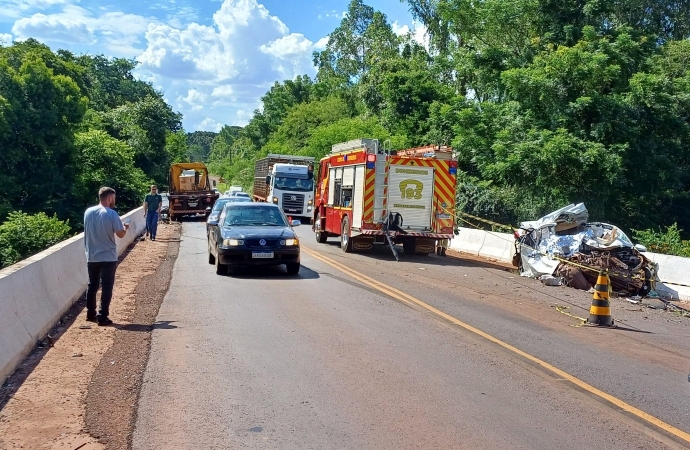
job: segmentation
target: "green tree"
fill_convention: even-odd
[[[67,221],[60,221],[55,215],[49,216],[42,212],[32,215],[18,211],[9,213],[7,220],[0,224],[0,268],[6,267],[43,250],[64,240],[70,236],[70,227]]]
[[[62,64],[43,46],[28,42],[0,49],[0,124],[3,131],[0,136],[0,221],[10,209],[21,209],[31,213],[40,211],[57,212],[61,217],[65,217],[70,207],[67,187],[70,183],[74,165],[73,135],[86,110],[87,99],[82,96],[78,84],[67,75],[55,73],[78,73],[77,69],[67,64]],[[56,68],[50,68],[47,62]]]
[[[162,186],[167,186],[167,179],[172,157],[166,150],[166,138],[169,132],[177,132],[181,130],[181,116],[176,112],[158,96],[148,96],[134,103],[127,103],[105,113],[106,129],[113,137],[127,142],[134,150],[134,161],[136,166],[143,170],[146,175]]]
[[[75,206],[72,216],[72,221],[81,227],[84,208],[97,203],[97,194],[100,187],[107,186],[114,188],[117,192],[117,207],[118,212],[124,212],[140,206],[143,196],[151,182],[140,168],[136,168],[134,160],[134,150],[124,142],[118,140],[98,129],[76,134],[75,140],[78,151],[78,164],[79,170],[72,190]]]
[[[197,131],[187,134],[187,140],[189,147],[189,158],[191,161],[204,162],[208,162],[210,157],[214,140],[217,137],[218,133],[205,131]]]

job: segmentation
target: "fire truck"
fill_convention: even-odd
[[[318,243],[325,243],[329,237],[339,237],[343,252],[371,249],[376,244],[389,244],[397,260],[396,244],[402,244],[405,254],[427,254],[434,251],[437,241],[443,241],[447,248],[447,240],[453,238],[457,167],[457,161],[453,159],[450,148],[434,146],[416,148],[393,152],[381,147],[377,139],[357,139],[332,146],[332,152],[320,161],[315,194],[315,205],[313,227]]]

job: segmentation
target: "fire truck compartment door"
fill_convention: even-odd
[[[344,188],[346,186],[353,186],[354,184],[354,175],[355,167],[345,167],[343,170],[342,186],[343,184]]]
[[[359,228],[361,226],[363,214],[364,185],[365,177],[365,165],[359,165],[355,167],[355,171],[353,201],[353,211],[352,226]]]
[[[420,229],[430,228],[432,216],[432,203],[434,187],[434,171],[433,167],[401,165],[391,165],[389,171],[388,201],[389,211],[400,213],[403,218],[403,228]]]
[[[328,205],[332,206],[334,204],[335,190],[335,175],[336,171],[335,167],[330,169],[329,178],[329,190]]]

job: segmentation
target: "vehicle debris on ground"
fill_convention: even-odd
[[[599,271],[608,271],[613,291],[624,295],[645,297],[652,293],[659,266],[643,255],[645,248],[640,245],[635,245],[621,229],[613,225],[600,222],[588,222],[588,211],[583,203],[569,205],[553,212],[535,221],[522,222],[515,233],[517,261],[521,276],[539,278],[545,275],[562,278],[566,285],[583,290],[588,290],[595,286]]]

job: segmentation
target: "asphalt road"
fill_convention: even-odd
[[[587,294],[561,288],[548,288],[479,262],[437,257],[405,257],[397,264],[386,250],[360,255],[345,255],[336,244],[317,245],[307,225],[298,228],[304,248],[300,276],[288,277],[283,268],[241,271],[228,276],[217,276],[207,261],[204,223],[184,223],[181,246],[170,288],[161,308],[139,402],[133,448],[386,449],[422,448],[427,449],[682,448],[683,440],[674,433],[649,423],[654,418],[681,433],[690,433],[690,391],[687,380],[690,332],[686,319],[677,320],[660,311],[620,311],[621,329],[609,330],[574,327],[579,321],[557,311],[555,305],[567,306],[570,314],[586,317]],[[529,359],[433,313],[432,308],[468,324],[613,396],[611,400],[595,395]],[[320,254],[420,300],[416,303],[386,294],[386,287],[357,279],[324,261]],[[651,420],[623,411],[617,400],[652,415]]]

